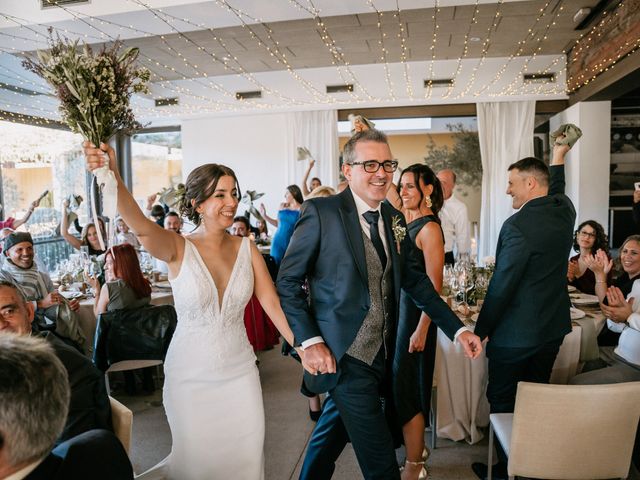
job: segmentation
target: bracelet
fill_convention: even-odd
[[[606,284],[608,282],[605,280],[597,280],[595,281],[596,285],[598,283],[602,283]]]

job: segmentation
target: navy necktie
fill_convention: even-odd
[[[382,240],[381,239],[379,230],[378,226],[378,222],[380,213],[377,211],[368,211],[363,214],[363,216],[369,225],[370,229],[370,238],[376,250],[381,262],[383,271],[385,268],[387,259]]]

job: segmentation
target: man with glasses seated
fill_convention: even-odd
[[[468,331],[442,300],[415,258],[414,246],[406,232],[407,228],[402,213],[383,202],[392,183],[392,176],[398,165],[391,155],[386,135],[376,129],[355,133],[345,146],[343,171],[349,185],[341,194],[305,201],[278,275],[277,286],[282,306],[295,336],[296,344],[304,349],[306,363],[316,375],[305,373],[305,384],[312,393],[330,392],[314,431],[300,475],[301,479],[330,479],[333,473],[336,461],[347,442],[351,440],[364,478],[400,479],[394,446],[380,398],[393,354],[400,288],[404,288],[418,306],[452,339],[457,338],[469,357],[476,358],[482,348],[478,338]],[[302,286],[308,281],[308,296]]]
[[[27,300],[35,303],[36,328],[44,330],[52,330],[67,342],[80,350],[84,348],[85,338],[79,326],[78,320],[75,312],[80,308],[78,300],[66,300],[55,288],[48,274],[40,270],[34,259],[35,254],[31,234],[24,232],[13,232],[4,239],[4,245],[3,254],[5,258],[2,267],[2,277],[8,279],[19,286]]]

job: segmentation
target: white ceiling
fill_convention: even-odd
[[[436,3],[416,0],[218,0],[194,3],[181,0],[95,0],[86,5],[39,9],[39,0],[0,0],[0,110],[57,119],[55,98],[47,95],[27,95],[22,89],[45,93],[50,92],[43,82],[20,66],[23,53],[46,47],[46,30],[49,25],[66,36],[97,44],[118,37],[141,48],[140,62],[152,69],[152,96],[135,98],[136,113],[142,121],[160,124],[200,116],[240,114],[255,112],[454,103],[524,99],[565,99],[565,47],[581,33],[573,31],[573,9],[590,1],[568,0],[536,0],[493,3],[489,0],[440,0]],[[556,72],[557,82],[546,85],[523,85],[522,72]],[[454,88],[424,88],[423,83],[426,78],[455,78]],[[263,89],[263,98],[255,101],[236,101],[235,91]],[[354,83],[354,93],[325,94],[325,85]],[[180,106],[155,108],[153,98],[178,96]],[[198,43],[213,32],[220,40]]]

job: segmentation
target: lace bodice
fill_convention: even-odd
[[[180,343],[188,349],[197,350],[211,360],[211,367],[215,368],[246,361],[253,361],[255,357],[247,338],[243,316],[245,307],[253,293],[254,279],[251,261],[250,239],[244,238],[241,245],[227,286],[221,304],[215,283],[194,244],[186,238],[184,255],[179,275],[171,281],[178,320],[177,328],[172,343],[171,350],[176,350]]]

